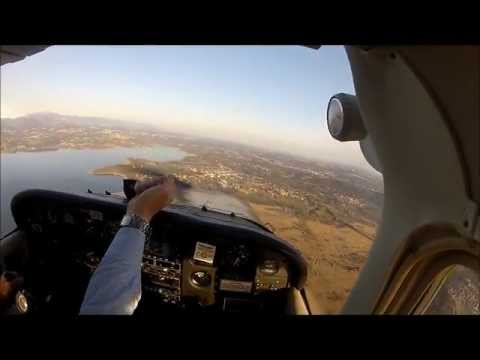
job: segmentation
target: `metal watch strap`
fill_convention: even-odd
[[[151,228],[149,224],[141,217],[135,214],[125,214],[125,215],[122,219],[120,225],[120,227],[130,227],[135,228],[139,230],[145,234],[145,235],[147,239],[150,234]]]

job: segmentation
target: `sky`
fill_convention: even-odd
[[[341,162],[368,168],[357,142],[341,143],[330,138],[326,124],[326,110],[329,98],[337,92],[355,93],[350,68],[344,48],[340,46],[323,46],[318,50],[297,46],[53,46],[20,62],[1,66],[1,117],[15,117],[37,112],[54,112],[67,115],[96,116],[155,124],[165,129],[265,147],[309,157]]]

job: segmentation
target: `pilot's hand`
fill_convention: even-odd
[[[143,218],[148,223],[154,215],[160,210],[168,205],[173,199],[176,193],[175,179],[171,176],[162,176],[149,181],[139,182],[135,185],[136,196],[129,201],[127,208],[127,213],[137,215]]]

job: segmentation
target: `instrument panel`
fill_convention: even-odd
[[[295,249],[262,228],[243,219],[210,212],[205,216],[203,210],[189,207],[170,207],[156,215],[151,222],[152,230],[150,236],[146,241],[142,263],[142,299],[135,313],[146,313],[177,310],[243,312],[283,312],[285,305],[286,293],[291,286],[301,288],[306,277],[306,264]],[[60,277],[47,286],[62,287],[61,283],[72,277],[79,280],[80,288],[70,293],[83,294],[90,278],[119,228],[120,220],[124,213],[126,204],[117,199],[96,198],[60,193],[55,200],[48,197],[49,201],[38,201],[38,195],[53,195],[43,190],[13,202],[12,209],[18,225],[29,233],[31,253],[35,259],[32,264],[48,264],[48,274],[41,279]],[[82,297],[71,302],[77,306],[81,305]],[[32,274],[40,274],[32,265]],[[86,275],[81,275],[71,272],[82,272]]]
[[[150,239],[146,242],[142,264],[142,283],[143,297],[154,299],[163,304],[175,306],[181,308],[188,304],[194,304],[204,308],[211,307],[224,311],[239,311],[243,308],[250,309],[256,305],[259,311],[265,305],[262,295],[290,288],[288,269],[288,264],[285,258],[276,252],[257,249],[252,245],[234,243],[222,245],[216,245],[208,240],[198,241],[182,238],[169,224],[154,228]],[[92,275],[102,258],[93,252],[86,254],[84,264]],[[164,227],[169,228],[170,236],[166,239],[164,235],[157,237],[160,228],[165,231]]]

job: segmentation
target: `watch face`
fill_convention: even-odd
[[[142,218],[136,215],[126,214],[122,219],[120,225],[120,226],[131,227],[137,229],[141,231],[148,237],[150,229],[150,225]]]
[[[129,225],[132,221],[132,217],[129,215],[125,215],[122,219],[120,225],[121,226],[125,226]]]

